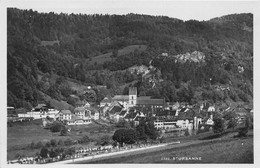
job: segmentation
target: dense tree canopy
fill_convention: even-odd
[[[183,21],[178,19],[161,16],[153,16],[133,14],[123,15],[85,15],[46,13],[41,13],[31,10],[23,10],[8,8],[7,13],[7,72],[8,106],[31,108],[44,99],[44,93],[59,101],[66,101],[74,105],[75,101],[71,99],[69,95],[76,94],[67,80],[73,80],[84,85],[106,85],[107,90],[96,89],[94,94],[87,95],[77,94],[81,98],[98,103],[105,95],[122,94],[124,86],[137,85],[140,95],[150,95],[154,97],[163,97],[168,101],[178,101],[195,102],[201,99],[210,99],[215,102],[229,98],[235,101],[249,101],[253,95],[253,14],[235,14],[200,22],[195,20]],[[151,65],[157,69],[150,78],[143,79],[141,75],[133,74],[125,69],[135,65]],[[203,63],[188,61],[183,63],[176,60],[175,55],[199,51],[204,53],[206,57]],[[228,85],[232,88],[228,92],[217,93],[213,86]],[[154,85],[148,82],[152,78],[162,80]],[[140,46],[133,49],[122,49],[131,45]],[[171,58],[161,57],[161,53],[167,53]],[[243,72],[238,72],[238,66],[243,67]]]
[[[120,129],[116,130],[112,138],[112,139],[120,144],[121,147],[124,144],[122,143],[129,144],[134,144],[137,140],[136,131],[133,129]]]

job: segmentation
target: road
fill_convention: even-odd
[[[74,159],[57,162],[51,163],[48,164],[63,164],[74,163],[78,163],[84,161],[90,161],[94,159],[110,157],[111,156],[121,155],[123,154],[135,152],[140,151],[145,151],[153,149],[160,149],[169,145],[178,144],[181,142],[179,141],[175,142],[167,143],[156,145],[143,147],[141,148],[132,149],[119,151],[117,152],[101,154],[93,156],[88,156],[81,158]]]

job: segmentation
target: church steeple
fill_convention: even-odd
[[[135,87],[129,87],[129,107],[131,107],[136,106],[137,96],[137,88]]]

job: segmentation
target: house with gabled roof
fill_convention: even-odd
[[[73,115],[70,121],[69,119],[67,123],[69,125],[84,125],[92,123],[91,118],[85,118],[87,117],[83,118],[81,116]]]
[[[188,111],[190,109],[187,107],[181,107],[177,109],[175,115],[176,116],[180,115],[178,114],[181,113]]]
[[[143,99],[142,97],[138,97],[137,100],[136,106],[139,107],[149,107],[153,110],[152,111],[155,109],[164,109],[165,105],[165,100],[163,99]]]
[[[85,107],[90,107],[90,103],[84,99],[83,100],[79,100],[75,103],[76,107],[82,107],[87,108]]]
[[[113,102],[117,102],[123,106],[124,108],[128,108],[129,98],[129,96],[127,95],[115,95],[112,99]]]
[[[121,110],[122,112],[123,108],[122,106],[113,106],[108,112],[109,118],[116,121],[117,123],[119,121]]]
[[[132,113],[128,113],[125,117],[125,120],[129,122],[130,121],[134,121],[134,120],[138,115],[138,113],[136,112]]]
[[[59,120],[63,121],[66,120],[68,121],[72,119],[72,114],[70,110],[61,110],[58,115],[59,115]]]
[[[105,97],[100,103],[100,107],[107,106],[105,105],[110,106],[112,102],[112,97],[108,95],[108,96]]]
[[[178,116],[175,117],[176,121],[177,119],[176,126],[177,126],[183,129],[198,129],[199,125],[202,124],[202,115],[200,114],[200,110],[196,108],[182,108],[179,112]]]
[[[98,112],[99,110],[100,117],[105,118],[107,112],[109,108],[109,107],[106,103],[106,105],[98,108]]]
[[[128,114],[127,110],[122,110],[119,114],[120,117],[123,118]]]
[[[176,109],[175,111],[169,110],[165,110],[161,111],[157,111],[155,114],[155,117],[158,118],[164,118],[167,119],[165,118],[171,119],[169,118],[174,118],[174,117],[176,113]]]
[[[174,102],[176,103],[172,102],[166,102],[165,107],[166,110],[177,110],[180,106],[179,102]]]
[[[89,108],[79,107],[78,107],[74,109],[74,113],[76,117],[77,116],[84,120],[91,119],[90,113],[91,115],[91,111]]]
[[[98,109],[97,109],[93,107],[89,107],[84,109],[87,110],[85,111],[87,112],[85,113],[89,115],[91,119],[98,120],[100,117]]]
[[[80,117],[83,118],[85,117],[85,108],[83,107],[77,107],[74,109],[74,113],[75,115]]]

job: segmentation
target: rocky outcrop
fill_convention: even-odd
[[[176,60],[177,61],[183,63],[187,61],[196,62],[204,62],[205,60],[205,54],[201,52],[197,51],[195,51],[191,53],[186,52],[188,53],[184,54],[180,54],[175,56]]]

